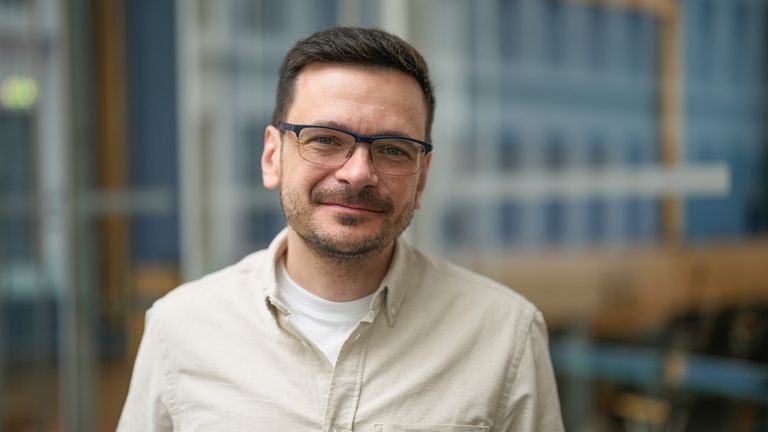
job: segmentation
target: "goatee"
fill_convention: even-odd
[[[291,190],[283,190],[281,194],[281,203],[288,225],[311,247],[323,256],[344,261],[364,259],[383,250],[401,234],[409,224],[414,214],[414,205],[411,204],[398,213],[394,213],[395,206],[391,199],[377,195],[372,187],[359,190],[353,190],[347,187],[341,186],[333,189],[314,188],[310,193],[308,206],[303,205],[300,195]],[[363,208],[378,212],[385,217],[383,225],[377,232],[367,236],[350,233],[342,238],[329,234],[313,217],[315,207],[328,202]],[[338,214],[335,221],[340,225],[352,228],[366,222],[370,216],[360,215]]]

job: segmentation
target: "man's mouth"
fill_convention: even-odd
[[[383,211],[377,208],[367,206],[363,206],[356,204],[344,202],[337,202],[330,201],[326,202],[321,202],[320,205],[339,207],[346,209],[357,211],[362,211],[379,213],[383,213]]]
[[[389,200],[377,196],[371,191],[366,189],[359,191],[353,191],[346,189],[326,190],[314,189],[311,194],[311,201],[316,204],[326,206],[337,207],[343,210],[365,212],[384,213],[391,212],[393,205]]]

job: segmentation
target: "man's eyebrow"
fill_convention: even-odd
[[[339,123],[335,121],[320,121],[314,124],[320,126],[327,126],[343,130],[344,131],[360,135],[375,136],[392,136],[409,137],[409,135],[401,131],[383,129],[377,130],[373,133],[369,134],[361,134],[346,125]]]

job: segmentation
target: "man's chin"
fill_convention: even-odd
[[[364,239],[359,239],[353,242],[336,239],[326,239],[314,239],[320,241],[311,241],[310,243],[314,249],[324,255],[329,257],[349,259],[356,258],[360,259],[373,256],[385,249],[387,245],[377,241],[368,241]]]
[[[391,239],[384,238],[380,231],[374,231],[357,226],[350,226],[340,225],[327,230],[312,231],[303,235],[300,234],[308,245],[323,255],[336,258],[363,258],[374,255],[382,251],[391,243]]]
[[[344,227],[354,228],[365,224],[369,222],[369,218],[364,217],[345,214],[336,216],[336,223]]]

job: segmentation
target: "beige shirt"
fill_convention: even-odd
[[[508,288],[469,271],[425,255],[398,240],[392,264],[373,300],[370,310],[343,345],[335,367],[291,324],[284,307],[276,299],[275,261],[286,251],[285,231],[265,250],[256,252],[235,265],[178,288],[156,302],[148,312],[145,331],[137,357],[127,400],[118,427],[118,431],[351,431],[384,432],[563,431],[563,426],[543,318],[533,305]]]

